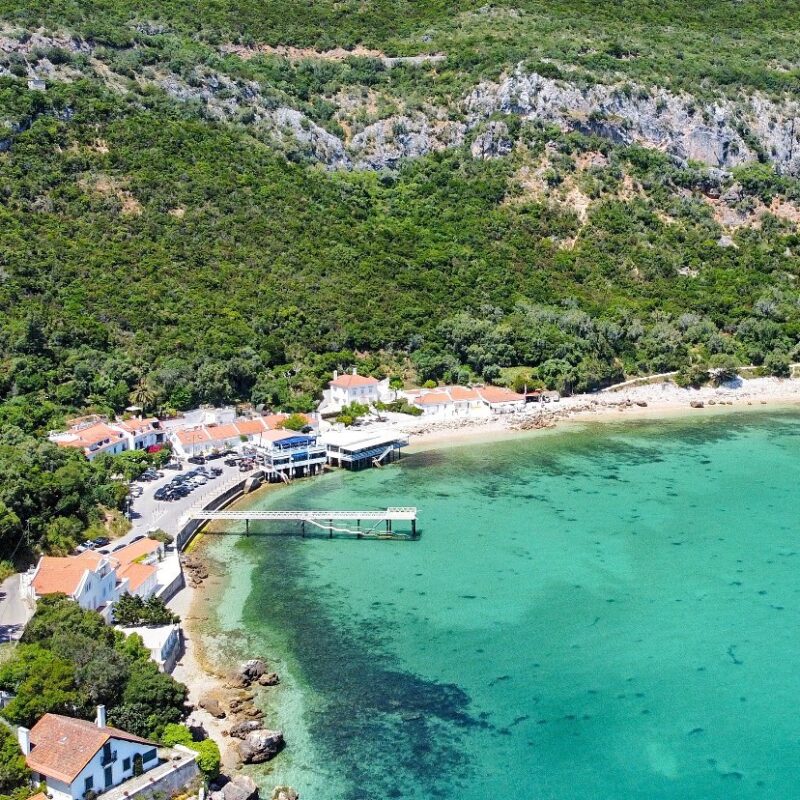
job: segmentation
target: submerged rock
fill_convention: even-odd
[[[294,788],[287,786],[278,786],[274,788],[271,796],[271,800],[299,800],[300,796],[298,792]]]

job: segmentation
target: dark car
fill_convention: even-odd
[[[225,459],[224,464],[227,466],[236,466],[239,462],[241,459],[237,457],[230,457]]]
[[[92,542],[94,547],[106,547],[110,542],[110,538],[102,536],[95,538]]]
[[[213,467],[210,471],[213,476],[216,477],[222,475],[223,471],[221,468],[217,467]]]
[[[214,460],[221,458],[224,456],[224,452],[215,452],[217,453],[212,453],[207,456],[206,459],[207,461]]]
[[[163,469],[172,470],[181,470],[181,463],[177,461],[172,461],[163,465]]]
[[[162,487],[157,489],[154,495],[154,500],[162,500],[167,499],[167,487]]]
[[[189,463],[200,465],[205,464],[206,460],[201,454],[196,456],[192,456],[187,459]]]

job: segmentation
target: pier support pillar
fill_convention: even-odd
[[[329,538],[333,538],[333,529],[332,520],[329,520]]]
[[[250,531],[249,528],[249,519],[247,519],[245,520],[246,524],[246,536],[249,536]]]
[[[412,519],[411,523],[412,531],[412,538],[416,538],[416,519]]]

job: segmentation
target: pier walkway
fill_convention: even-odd
[[[250,521],[287,521],[301,523],[301,533],[305,536],[306,524],[325,531],[332,537],[334,533],[349,534],[361,538],[402,538],[393,529],[393,522],[411,522],[411,538],[416,538],[417,507],[390,507],[383,510],[217,510],[193,509],[186,516],[187,520],[210,521],[215,520],[230,521],[241,520],[245,522],[246,528],[245,533],[250,534]],[[355,526],[345,527],[333,523],[356,522]]]

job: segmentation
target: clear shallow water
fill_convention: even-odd
[[[420,507],[420,541],[401,542],[222,536],[212,544],[213,554],[230,561],[234,576],[221,617],[274,659],[286,678],[270,718],[284,725],[290,745],[264,785],[285,779],[312,800],[403,798],[694,798],[786,798],[796,796],[800,758],[800,530],[800,414],[751,414],[643,424],[603,425],[488,445],[465,446],[409,456],[399,466],[355,474],[340,472],[267,495],[259,504],[272,507],[367,508],[409,504]]]

